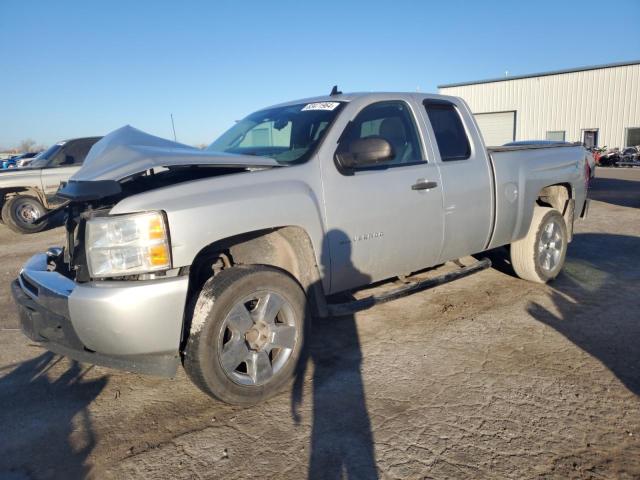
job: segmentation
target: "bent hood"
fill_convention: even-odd
[[[104,137],[93,146],[87,156],[81,169],[69,179],[73,182],[114,180],[118,181],[130,176],[153,168],[177,166],[189,166],[193,165],[235,168],[270,167],[281,166],[274,160],[269,158],[212,152],[200,149],[151,135],[127,125],[110,133]]]

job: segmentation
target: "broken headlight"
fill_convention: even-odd
[[[133,214],[99,217],[91,218],[86,225],[85,245],[89,271],[92,278],[100,278],[133,275],[171,269],[171,260],[168,230],[163,212],[145,212]]]

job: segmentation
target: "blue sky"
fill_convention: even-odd
[[[578,1],[455,1],[326,1],[322,2],[252,1],[62,1],[0,0],[0,147],[11,147],[27,137],[46,145],[65,138],[106,133],[127,123],[163,137],[171,137],[170,112],[174,115],[178,140],[190,144],[209,143],[234,121],[259,108],[282,101],[327,93],[336,82],[343,91],[437,91],[437,84],[503,76],[506,70],[513,75],[640,58],[640,0]]]

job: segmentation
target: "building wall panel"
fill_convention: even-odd
[[[493,82],[440,88],[440,93],[462,97],[467,102],[474,113],[489,113],[516,110],[516,140],[544,139],[547,131],[565,130],[567,141],[582,141],[582,130],[597,128],[599,146],[619,147],[624,146],[626,128],[640,126],[640,64],[628,65]]]

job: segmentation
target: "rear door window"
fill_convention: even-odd
[[[425,100],[424,105],[426,109],[428,117],[434,132],[442,161],[464,160],[469,158],[471,153],[470,144],[460,116],[454,104],[446,101],[434,100]]]

